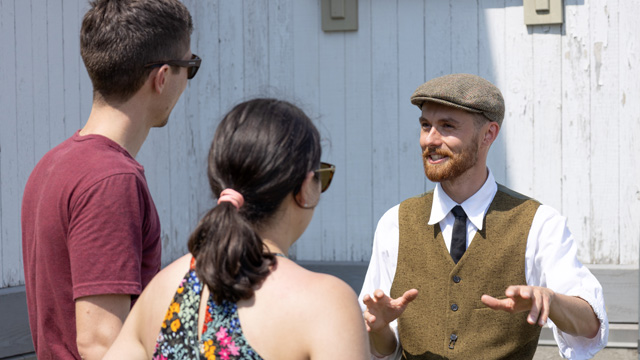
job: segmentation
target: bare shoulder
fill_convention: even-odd
[[[316,273],[305,269],[289,259],[278,258],[277,263],[270,274],[256,290],[253,299],[238,302],[238,310],[244,334],[250,344],[265,358],[292,359],[334,359],[338,358],[359,359],[368,352],[368,340],[361,313],[355,293],[346,283],[331,275]]]
[[[317,324],[338,321],[342,321],[346,318],[361,316],[361,312],[358,303],[357,296],[352,288],[343,281],[334,276],[328,274],[312,272],[289,260],[282,260],[278,262],[278,266],[269,277],[264,285],[270,285],[268,291],[281,294],[277,297],[282,304],[286,304],[287,312],[296,314],[299,319],[304,319],[310,323]]]
[[[288,338],[306,348],[311,359],[331,359],[338,358],[361,359],[368,359],[368,339],[357,297],[353,289],[343,281],[331,275],[312,272],[288,260],[278,262],[278,267],[269,278],[283,283],[276,283],[274,288],[280,288],[280,309],[284,308],[288,316],[280,318],[280,326],[288,325],[288,328],[299,330],[288,334]],[[331,348],[325,345],[332,344]]]
[[[318,300],[326,304],[328,298],[335,300],[351,300],[356,299],[356,294],[350,286],[340,279],[332,275],[310,271],[292,261],[287,260],[279,261],[278,265],[273,274],[274,280],[286,282],[288,287],[293,291],[298,291],[300,295],[306,297],[305,301],[314,301]]]

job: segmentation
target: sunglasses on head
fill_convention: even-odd
[[[335,166],[329,163],[321,162],[319,169],[315,170],[315,172],[319,177],[321,184],[321,192],[325,192],[328,188],[335,172]]]
[[[149,63],[144,66],[146,68],[153,68],[162,66],[166,64],[167,65],[182,67],[187,68],[188,74],[188,79],[192,79],[196,74],[200,66],[202,60],[197,55],[193,54],[191,60],[172,60],[160,61]]]

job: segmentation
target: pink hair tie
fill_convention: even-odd
[[[217,204],[219,204],[222,202],[229,202],[231,203],[238,209],[243,205],[244,201],[244,199],[242,195],[238,192],[232,189],[228,188],[223,190],[220,194]]]

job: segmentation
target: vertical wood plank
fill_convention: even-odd
[[[65,140],[72,133],[67,133],[65,129],[64,92],[64,74],[63,70],[64,58],[63,19],[63,9],[62,0],[48,0],[46,8],[47,18],[46,25],[47,57],[41,65],[48,70],[48,79],[47,90],[49,109],[47,128],[49,132],[48,137],[48,143],[51,148]]]
[[[611,160],[611,153],[607,150],[614,144],[619,144],[619,100],[618,93],[619,89],[618,52],[618,0],[593,0],[591,4],[591,36],[590,45],[592,49],[591,68],[591,127],[592,131],[591,188],[593,196],[591,206],[591,245],[594,252],[594,263],[619,263],[619,181],[611,181],[611,174],[619,174],[619,162]]]
[[[17,1],[15,5],[15,17],[21,21],[15,21],[15,50],[16,94],[16,131],[15,135],[17,148],[17,172],[14,179],[15,183],[10,185],[13,189],[11,206],[8,210],[15,213],[16,221],[12,223],[9,229],[10,233],[9,239],[15,239],[4,244],[3,255],[3,266],[9,269],[4,274],[4,282],[11,287],[23,283],[21,242],[14,240],[21,238],[20,233],[19,219],[21,200],[21,195],[29,175],[35,164],[34,151],[35,144],[34,131],[34,89],[32,35],[32,11],[30,2]]]
[[[87,120],[91,111],[93,100],[93,87],[81,56],[80,51],[78,51],[79,67],[78,71],[79,77],[80,101],[79,106],[80,122],[80,126],[83,127]],[[89,0],[78,0],[78,16],[79,14],[78,32],[76,38],[79,45],[82,21],[86,12],[90,9]]]
[[[479,2],[478,8],[478,75],[490,81],[504,93],[506,84],[504,74],[505,62],[505,0],[486,0]],[[505,183],[506,175],[505,137],[499,135],[492,145],[487,160],[487,165],[491,170],[497,182],[501,183]]]
[[[315,216],[321,215],[322,225],[321,233],[322,251],[320,261],[346,260],[346,222],[346,199],[345,152],[346,148],[345,129],[345,36],[343,32],[330,32],[321,34],[319,41],[319,69],[320,73],[319,90],[319,104],[321,131],[322,135],[327,141],[323,147],[323,158],[327,161],[336,165],[337,170],[342,168],[343,172],[337,172],[333,178],[330,190],[322,194],[322,202]]]
[[[221,76],[228,71],[226,67],[221,66],[221,60],[223,52],[221,48],[221,19],[228,15],[221,16],[221,3],[231,3],[226,1],[220,2],[206,2],[194,1],[197,5],[195,10],[198,14],[198,23],[194,25],[198,34],[192,34],[192,48],[207,59],[207,65],[202,74],[198,73],[198,78],[194,78],[184,96],[194,100],[198,109],[197,125],[198,133],[193,136],[200,139],[195,150],[197,158],[193,175],[199,180],[194,183],[195,188],[190,191],[197,201],[195,221],[191,223],[194,227],[202,216],[216,203],[213,199],[207,173],[209,149],[216,129],[225,111],[221,106],[222,94],[228,92],[237,97],[235,102],[241,98],[240,93],[236,96],[234,92],[221,89]],[[241,50],[241,26],[240,24],[237,40],[238,45]],[[239,84],[233,84],[242,90],[242,79]],[[241,8],[237,15],[242,13]]]
[[[540,155],[533,157],[534,172],[533,177],[534,197],[543,203],[552,206],[560,211],[562,202],[562,164],[555,156],[562,153],[562,98],[561,91],[562,87],[561,76],[561,28],[558,24],[554,26],[533,26],[533,51],[534,57],[532,78],[534,86],[533,110],[534,114],[533,133],[534,154]]]
[[[637,4],[629,2],[619,2],[619,23],[618,28],[620,45],[619,50],[619,102],[619,141],[618,152],[620,156],[620,167],[619,171],[620,187],[619,203],[620,215],[620,264],[638,265],[638,260],[640,241],[640,223],[637,218],[640,213],[640,169],[637,165],[637,155],[640,151],[640,143],[636,140],[640,134],[640,102],[636,101],[640,98],[640,42],[640,8]]]
[[[479,39],[478,20],[478,0],[451,0],[450,4],[451,8],[450,12],[451,16],[451,73],[465,73],[478,74],[479,69],[478,65],[479,53],[478,43]]]
[[[320,2],[314,2],[312,6],[305,2],[294,1],[293,37],[294,45],[294,63],[293,67],[294,89],[298,99],[298,103],[305,112],[315,123],[322,133],[323,129],[318,120],[319,108],[319,56],[320,16]],[[289,254],[292,258],[300,260],[319,260],[322,252],[321,234],[322,228],[321,217],[316,213],[306,231],[290,250]]]
[[[505,82],[502,90],[505,101],[505,116],[499,136],[503,138],[505,157],[505,183],[514,190],[533,197],[533,162],[535,154],[534,150],[533,130],[534,114],[532,101],[534,90],[532,77],[534,64],[532,36],[523,22],[521,0],[507,0],[505,4],[505,55],[506,59],[504,73]]]
[[[33,109],[33,133],[29,136],[34,148],[34,165],[51,147],[49,140],[49,125],[50,121],[49,102],[49,73],[47,65],[48,53],[47,30],[47,6],[33,6],[32,9],[30,24],[32,28],[32,53],[33,95],[31,101],[31,106]]]
[[[169,251],[166,255],[171,258],[176,258],[186,252],[186,240],[190,232],[195,226],[190,217],[189,209],[192,205],[190,195],[190,172],[193,168],[192,161],[186,160],[195,158],[191,144],[192,138],[192,115],[188,110],[187,97],[181,97],[173,111],[173,120],[168,127],[170,150],[170,171],[171,193],[170,209],[171,217],[171,231],[169,241],[171,246],[167,247]]]
[[[80,108],[80,76],[81,62],[79,40],[80,27],[82,16],[79,12],[78,5],[78,0],[63,2],[63,43],[64,55],[62,67],[64,79],[64,100],[65,122],[65,132],[68,137],[83,126],[85,119],[81,119]]]
[[[169,134],[171,130],[170,125],[168,125],[164,128],[152,129],[149,134],[136,159],[139,162],[144,166],[147,183],[159,216],[161,227],[162,255],[162,265],[165,266],[171,262],[173,258],[173,249],[176,248],[173,242],[175,238],[172,234],[172,229],[171,198],[173,189],[171,179],[171,164],[170,153],[172,152]],[[175,108],[169,119],[169,124],[176,121],[182,121]]]
[[[266,1],[258,0],[243,0],[244,24],[244,79],[245,95],[252,97],[256,95],[264,95],[268,93],[269,87],[269,36],[268,5]]]
[[[398,1],[398,61],[399,65],[398,70],[398,172],[399,197],[397,202],[424,192],[425,188],[425,177],[421,154],[421,150],[419,142],[420,132],[419,118],[421,114],[419,109],[410,102],[410,98],[415,89],[426,81],[425,76],[425,41],[415,41],[416,34],[422,34],[421,38],[431,35],[425,32],[425,5],[423,0]]]
[[[452,73],[453,56],[452,51],[454,41],[452,37],[452,24],[453,20],[451,0],[426,0],[425,7],[425,11],[424,30],[423,34],[424,40],[425,74],[425,82],[434,78]]]
[[[172,112],[171,118],[166,128],[161,130],[168,133],[169,139],[169,179],[171,190],[169,214],[170,212],[171,220],[168,242],[163,246],[163,259],[170,260],[178,257],[186,252],[186,239],[191,230],[196,225],[191,222],[189,209],[193,205],[189,195],[191,191],[190,172],[193,168],[192,159],[194,158],[192,128],[193,115],[189,110],[187,97],[181,96]]]
[[[271,91],[273,96],[284,98],[290,100],[294,96],[293,85],[293,80],[290,75],[291,70],[293,67],[293,34],[292,30],[293,24],[293,0],[273,0],[268,2],[269,10],[268,34],[269,38],[269,86],[273,88]]]
[[[357,32],[346,32],[345,37],[345,94],[346,98],[345,127],[346,146],[345,151],[345,167],[337,170],[343,173],[346,180],[346,236],[345,241],[350,256],[349,260],[358,261],[369,261],[371,254],[371,247],[375,225],[377,220],[373,218],[372,209],[373,200],[372,196],[374,191],[371,177],[372,171],[372,125],[371,121],[372,113],[371,101],[372,97],[371,74],[372,64],[371,55],[372,51],[371,36],[372,27],[371,18],[371,3],[367,1],[360,1],[358,5],[359,9],[359,24]]]
[[[165,129],[153,130],[137,158],[144,166],[163,226],[164,265],[186,251],[186,238],[199,218],[212,203],[205,172],[206,153],[220,116],[234,104],[253,95],[285,97],[300,105],[316,122],[324,137],[324,159],[338,164],[337,181],[324,197],[307,232],[291,252],[293,257],[308,260],[368,260],[373,229],[383,212],[404,198],[434,186],[423,175],[413,121],[420,113],[407,99],[421,82],[452,72],[473,72],[489,79],[504,91],[507,112],[499,142],[493,146],[489,163],[499,181],[560,210],[568,217],[583,262],[638,264],[640,191],[634,155],[637,149],[639,84],[638,26],[639,7],[617,0],[565,0],[565,27],[523,26],[520,0],[374,0],[359,3],[360,26],[357,32],[328,34],[320,31],[320,4],[286,0],[202,1],[184,0],[194,18],[193,51],[205,59],[199,74],[188,86]],[[31,2],[4,0],[0,2],[0,43],[4,56],[0,60],[0,106],[2,110],[0,138],[0,250],[2,285],[22,283],[19,223],[20,198],[27,177],[39,157],[84,125],[90,109],[92,90],[79,52],[79,30],[88,1],[46,0],[46,6],[35,7]]]
[[[397,2],[384,0],[372,0],[372,110],[373,170],[372,174],[373,184],[373,215],[376,221],[391,207],[395,205],[400,201],[399,192],[399,173],[398,159],[399,155],[398,146],[398,77],[398,70],[399,66],[397,54],[398,23]]]
[[[0,286],[2,288],[12,285],[16,278],[21,265],[15,261],[15,245],[21,237],[19,230],[20,216],[19,207],[21,190],[18,181],[18,173],[17,116],[16,42],[15,20],[16,10],[14,1],[0,1],[0,48],[7,56],[0,56],[0,84],[6,84],[10,86],[3,86],[0,96],[0,109],[2,109],[0,139],[0,201],[1,205],[0,232],[1,237],[0,248],[0,259],[2,260]]]
[[[244,82],[244,62],[239,60],[244,59],[243,16],[243,5],[242,1],[220,1],[218,18],[219,24],[219,54],[210,54],[219,58],[219,69],[214,69],[219,75],[220,86],[219,88],[220,108],[220,116],[229,111],[236,104],[245,99]],[[203,37],[202,45],[208,49],[206,37]]]
[[[590,58],[589,33],[589,5],[580,0],[565,0],[565,33],[563,37],[562,74],[563,91],[562,96],[562,160],[563,188],[572,190],[563,192],[562,211],[568,219],[568,226],[574,235],[578,249],[578,256],[582,262],[590,263],[592,258],[589,243],[591,228],[590,224],[591,190],[590,182],[591,174],[590,164],[591,150],[590,134],[591,130],[589,110],[590,106]]]

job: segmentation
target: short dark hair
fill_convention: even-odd
[[[193,30],[192,18],[187,8],[179,0],[95,0],[90,3],[91,9],[84,15],[81,31],[81,54],[93,85],[94,99],[101,98],[107,101],[124,102],[142,87],[151,70],[143,68],[145,64],[155,61],[175,59],[180,59],[189,48],[190,36]]]
[[[215,301],[220,304],[224,299],[232,302],[253,297],[253,287],[261,282],[270,273],[270,266],[276,262],[274,256],[267,252],[257,230],[270,222],[287,195],[298,193],[307,174],[319,166],[321,154],[320,136],[317,129],[303,111],[291,103],[275,99],[254,99],[235,106],[223,119],[217,129],[210,149],[208,163],[208,176],[212,192],[218,199],[222,190],[230,188],[240,193],[244,199],[244,203],[238,210],[230,202],[223,202],[211,209],[202,219],[190,237],[188,245],[190,251],[196,259],[196,271],[199,277],[210,289]]]

